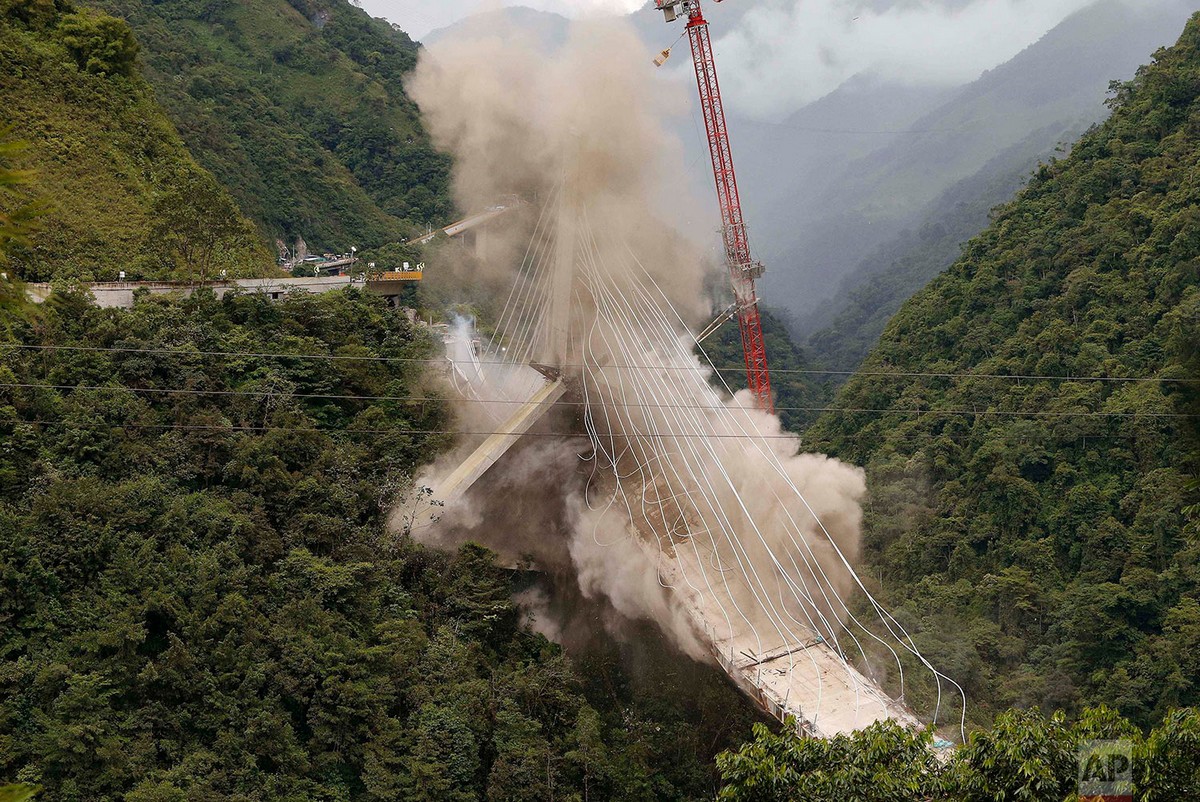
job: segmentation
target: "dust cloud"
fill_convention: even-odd
[[[689,196],[681,143],[662,124],[671,114],[687,114],[685,99],[649,79],[650,57],[628,21],[600,19],[574,23],[565,46],[550,54],[518,29],[504,28],[440,41],[424,50],[407,87],[437,148],[454,156],[453,190],[460,209],[482,210],[512,198],[526,199],[534,208],[567,182],[576,203],[586,199],[593,226],[618,235],[669,287],[683,290],[670,298],[690,320],[700,321],[708,311],[700,289],[705,268],[704,256],[671,226],[678,221],[703,220],[705,242],[718,223]],[[479,266],[487,278],[498,276],[511,284],[514,268],[530,244],[529,228],[512,224],[489,234],[489,247],[504,255]]]
[[[561,365],[573,391],[464,498],[447,506],[438,524],[413,533],[425,542],[448,547],[471,539],[493,548],[513,566],[531,562],[559,577],[569,576],[584,598],[602,600],[620,617],[655,621],[690,656],[704,657],[710,641],[750,630],[763,649],[817,635],[836,641],[858,551],[865,483],[863,471],[824,456],[799,454],[799,439],[783,431],[777,418],[755,410],[749,396],[718,393],[696,360],[686,328],[706,319],[712,303],[705,293],[706,253],[692,243],[716,241],[714,227],[689,223],[706,218],[686,192],[680,145],[666,131],[664,120],[685,107],[681,98],[662,97],[647,76],[651,59],[628,23],[616,20],[578,22],[561,50],[548,54],[513,29],[442,40],[423,52],[408,87],[437,146],[455,157],[454,189],[460,209],[474,212],[517,197],[527,205],[490,234],[487,259],[471,259],[447,248],[431,260],[430,280],[442,280],[441,297],[493,298],[528,279],[532,260],[549,264],[551,285],[563,285],[513,330],[527,336],[530,358]],[[468,352],[453,357],[468,370],[451,376],[460,404],[463,431],[499,430],[511,409],[513,376],[484,378]],[[528,593],[521,601],[547,633],[561,632],[545,597]],[[434,465],[420,483],[435,487],[462,450]],[[455,349],[475,336],[460,324]],[[729,632],[700,631],[719,619]],[[513,332],[492,340],[519,347]],[[533,372],[521,364],[506,370]]]

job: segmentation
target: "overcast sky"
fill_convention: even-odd
[[[958,0],[898,2],[884,11],[864,10],[849,0],[766,0],[757,3],[741,20],[738,29],[721,37],[723,82],[733,84],[732,91],[743,107],[760,116],[770,116],[774,110],[789,111],[820,97],[856,73],[871,72],[906,83],[958,85],[976,79],[982,72],[1006,62],[1072,13],[1096,0]]]
[[[856,73],[873,72],[901,82],[961,84],[1006,61],[1071,14],[1097,0],[731,0],[740,4],[734,31],[715,31],[721,58],[722,83],[730,87],[729,97],[738,110],[756,117],[779,118],[829,92]],[[571,15],[601,11],[628,13],[642,8],[645,0],[362,0],[362,6],[374,15],[387,18],[417,38],[479,10],[504,5],[524,5]]]
[[[360,5],[373,15],[385,18],[397,24],[414,38],[419,40],[431,31],[448,25],[477,11],[500,6],[525,6],[570,15],[606,10],[617,13],[627,13],[640,9],[644,4],[644,0],[361,0]]]

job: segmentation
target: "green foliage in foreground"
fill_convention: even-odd
[[[42,785],[49,800],[154,802],[240,800],[710,800],[717,790],[710,756],[749,734],[746,703],[713,677],[682,689],[675,666],[656,668],[656,686],[643,698],[618,671],[582,677],[556,646],[525,631],[511,601],[512,579],[478,546],[449,555],[428,551],[385,528],[386,512],[408,476],[443,447],[448,414],[419,379],[433,342],[378,298],[352,291],[271,302],[260,295],[196,295],[184,302],[145,297],[132,312],[97,309],[71,290],[55,295],[0,351],[0,777]],[[15,345],[118,350],[38,350]]]
[[[0,184],[0,248],[8,247],[11,269],[29,281],[62,278],[115,279],[122,269],[131,278],[198,278],[222,269],[232,276],[257,275],[274,268],[258,234],[212,177],[194,162],[136,68],[137,44],[125,22],[96,11],[75,11],[68,3],[45,0],[3,0],[0,4],[0,101],[9,140],[25,143],[21,151],[0,154],[10,168],[22,168],[23,187]],[[42,212],[37,240],[29,241],[30,209]],[[40,199],[41,207],[30,207],[32,198]],[[178,248],[180,241],[192,243],[189,249]]]
[[[365,250],[403,239],[428,222],[450,222],[449,159],[434,151],[420,123],[417,108],[404,92],[403,80],[416,63],[417,47],[404,33],[343,0],[96,0],[95,4],[129,21],[138,36],[148,80],[196,159],[219,179],[269,238],[304,236],[313,252]]]
[[[717,760],[724,784],[719,799],[729,802],[1033,802],[1079,802],[1080,750],[1090,741],[1127,741],[1132,752],[1135,799],[1139,802],[1167,802],[1200,798],[1200,713],[1190,709],[1173,712],[1148,737],[1110,710],[1087,710],[1078,721],[1069,722],[1059,713],[1048,719],[1035,712],[1009,712],[998,717],[991,732],[975,732],[965,744],[943,760],[934,755],[930,733],[914,734],[890,722],[829,740],[803,740],[791,734],[776,734],[761,725],[755,728],[755,739],[735,752],[723,753]]]
[[[1081,139],[1068,159],[1045,166],[951,269],[902,307],[860,374],[843,389],[836,405],[885,412],[825,417],[809,431],[810,446],[867,467],[871,492],[866,523],[868,559],[874,561],[891,604],[935,666],[964,684],[980,721],[1013,706],[1069,710],[1106,703],[1145,728],[1174,708],[1200,705],[1200,545],[1185,509],[1197,499],[1188,484],[1200,469],[1197,429],[1196,413],[1200,288],[1200,17],[1195,17],[1176,47],[1163,51],[1115,96],[1113,117]],[[932,698],[910,685],[908,699],[920,708]],[[1001,376],[1055,376],[1030,382]],[[1113,381],[1079,380],[1071,377],[1110,377]]]

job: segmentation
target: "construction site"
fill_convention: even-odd
[[[512,562],[569,563],[585,596],[601,597],[628,616],[654,621],[693,659],[714,661],[762,710],[809,736],[830,738],[889,719],[916,730],[932,725],[957,738],[966,705],[960,688],[921,656],[902,624],[876,601],[856,572],[866,482],[861,469],[811,453],[776,418],[756,282],[766,268],[755,258],[743,212],[708,21],[700,0],[657,0],[658,12],[690,50],[716,192],[716,210],[693,204],[681,187],[677,150],[661,123],[660,97],[647,87],[645,72],[668,63],[669,47],[652,58],[621,28],[590,25],[553,55],[534,58],[497,36],[439,42],[422,61],[412,86],[437,144],[456,156],[456,189],[461,207],[481,210],[463,222],[490,222],[519,205],[518,212],[489,227],[489,251],[477,254],[492,294],[506,293],[493,319],[459,319],[446,334],[447,375],[458,410],[459,447],[419,478],[433,511],[394,515],[394,526],[437,546],[479,540]],[[722,325],[739,327],[747,388],[734,393],[708,358],[702,342]],[[939,692],[933,710],[913,711],[904,699],[904,672],[930,673]],[[716,260],[727,275],[728,292],[719,304],[704,295],[704,275]],[[506,516],[536,534],[499,537],[494,522]],[[706,222],[719,211],[719,240]],[[495,197],[522,198],[496,207]]]
[[[457,447],[418,478],[418,494],[393,511],[392,527],[440,547],[479,540],[514,566],[568,574],[585,598],[600,599],[623,617],[653,622],[690,659],[713,662],[764,712],[810,737],[833,738],[886,720],[956,738],[964,732],[966,700],[959,686],[923,657],[900,621],[876,601],[856,572],[866,489],[863,470],[805,450],[777,418],[756,282],[767,268],[754,254],[744,217],[710,32],[700,0],[657,0],[658,12],[687,38],[716,194],[715,210],[689,198],[676,144],[661,122],[664,99],[648,88],[645,73],[668,64],[672,48],[650,55],[625,28],[589,22],[556,54],[532,59],[523,45],[495,36],[438,43],[420,63],[412,86],[436,141],[457,160],[456,188],[464,219],[420,236],[414,244],[433,249],[434,263],[348,274],[357,252],[321,260],[313,277],[215,280],[202,284],[215,293],[258,292],[273,298],[361,287],[399,307],[409,285],[433,279],[448,300],[469,285],[493,298],[492,317],[436,327],[445,348],[445,381],[458,412]],[[735,393],[704,350],[704,342],[724,325],[739,328],[746,388]],[[98,306],[132,308],[138,293],[188,295],[201,284],[116,281],[87,286]],[[913,710],[905,699],[905,671],[925,671],[937,690],[932,710]],[[279,246],[289,269],[311,262],[302,238],[293,251]],[[714,297],[706,288],[714,266],[726,275],[726,290]],[[51,284],[29,284],[27,294],[38,303],[50,296]]]

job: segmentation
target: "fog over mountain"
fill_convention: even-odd
[[[1026,175],[1061,143],[1068,143],[1108,114],[1104,104],[1110,80],[1129,80],[1148,54],[1177,38],[1195,4],[1187,0],[1102,0],[1067,18],[1031,47],[966,86],[947,92],[944,87],[895,84],[874,76],[861,76],[762,135],[741,137],[752,146],[736,146],[753,239],[769,270],[764,280],[764,296],[799,315],[798,330],[813,331],[803,318],[816,310],[835,308],[850,288],[840,285],[862,260],[908,228],[919,226],[927,215],[926,208],[953,187],[959,199],[971,195],[970,179],[988,167],[979,192],[1000,174]],[[964,238],[971,236],[987,222],[985,215]]]
[[[709,1],[704,10],[714,27],[724,83],[730,90],[727,102],[736,113],[776,120],[831,92],[853,76],[874,73],[893,83],[952,86],[970,82],[986,70],[1006,61],[1073,12],[1096,0],[757,0],[735,0],[719,3]],[[631,13],[643,31],[656,22],[661,32],[651,34],[646,41],[658,50],[675,38],[653,11],[651,0],[383,0],[362,0],[362,6],[373,14],[387,18],[420,40],[473,15],[520,7],[572,17],[603,13]]]
[[[631,13],[645,6],[644,0],[361,0],[358,4],[373,15],[385,18],[398,25],[417,40],[425,40],[430,32],[450,26],[470,16],[504,8],[521,7],[572,15],[592,13]]]
[[[1007,199],[1037,164],[1106,115],[1104,104],[1109,80],[1128,80],[1150,52],[1175,40],[1195,4],[1189,0],[769,0],[756,3],[732,1],[705,5],[715,36],[732,139],[754,248],[768,266],[762,292],[769,305],[790,311],[794,333],[808,335],[828,325],[848,307],[866,328],[842,320],[837,328],[855,341],[837,361],[850,360],[876,336],[883,308],[892,309],[954,257],[958,243],[984,227],[988,208]],[[647,80],[674,81],[689,113],[675,121],[696,194],[711,198],[711,174],[685,41],[677,43],[674,56],[663,70],[646,69]],[[560,13],[492,4],[491,10],[429,34],[431,42],[466,26],[512,26],[531,33],[550,50],[565,38],[570,21]],[[672,44],[683,31],[647,8],[631,17],[650,51]],[[853,294],[919,246],[921,265],[887,281],[887,293]],[[715,205],[709,219],[676,221],[706,231],[717,227]],[[541,5],[575,13],[588,4],[562,0]],[[915,235],[937,230],[937,248]],[[823,351],[841,349],[826,332]],[[711,252],[718,257],[718,240],[712,236]],[[393,6],[377,0],[376,13]]]
[[[943,0],[939,2],[839,0],[752,3],[734,31],[720,35],[722,65],[732,104],[754,116],[769,118],[784,114],[825,95],[855,75],[874,75],[896,84],[956,86],[975,79],[984,71],[1010,59],[1070,14],[1092,4],[1095,0]]]

